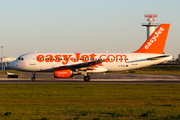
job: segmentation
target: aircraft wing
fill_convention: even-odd
[[[95,61],[92,61],[86,62],[75,64],[70,65],[60,66],[58,67],[57,65],[55,68],[70,69],[74,69],[88,67],[96,67],[96,65],[99,66],[104,66],[102,64],[103,60],[99,60]]]

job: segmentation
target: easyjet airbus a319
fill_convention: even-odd
[[[121,71],[134,69],[149,66],[155,64],[161,63],[172,59],[172,56],[167,54],[163,54],[163,52],[170,24],[161,24],[155,31],[148,39],[138,50],[131,53],[30,53],[24,54],[20,56],[14,61],[9,64],[9,67],[16,70],[33,72],[32,80],[35,81],[36,73],[36,72],[43,71],[50,71],[54,72],[54,77],[59,78],[68,78],[73,76],[74,75],[85,74],[84,81],[90,81],[90,77],[88,73],[102,72],[115,71]]]

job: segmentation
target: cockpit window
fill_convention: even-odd
[[[23,57],[20,57],[16,59],[19,60],[23,61],[25,59]]]

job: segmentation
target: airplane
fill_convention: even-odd
[[[161,24],[152,34],[139,49],[131,53],[35,53],[30,53],[24,54],[20,56],[14,61],[9,64],[9,67],[16,70],[24,71],[28,71],[33,73],[31,80],[35,82],[36,76],[36,72],[49,71],[54,72],[54,77],[57,78],[67,78],[72,77],[72,76],[81,74],[85,75],[84,77],[84,81],[90,81],[91,77],[90,79],[89,73],[104,72],[104,73],[110,71],[124,71],[148,66],[161,63],[167,61],[172,60],[174,56],[167,54],[163,54],[164,49],[169,29],[170,25],[171,24]]]

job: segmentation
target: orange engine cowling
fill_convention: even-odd
[[[71,69],[63,69],[55,68],[54,71],[54,77],[57,78],[67,78],[72,77],[72,73]]]

